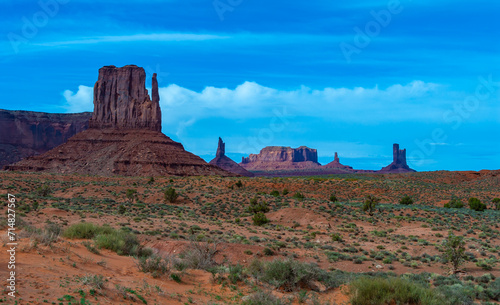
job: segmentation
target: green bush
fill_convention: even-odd
[[[94,238],[97,234],[107,234],[111,233],[114,229],[107,225],[101,226],[96,225],[92,223],[84,222],[72,225],[63,232],[63,236],[67,238],[74,239],[90,239]]]
[[[127,189],[126,192],[126,196],[129,200],[133,200],[136,196],[137,192],[137,190],[131,189]]]
[[[275,190],[274,190],[270,192],[270,195],[277,197],[281,196],[280,195],[279,191]]]
[[[444,242],[445,253],[444,257],[451,263],[453,271],[456,271],[464,261],[466,256],[465,253],[465,243],[462,236],[455,236],[451,231],[447,238]]]
[[[289,190],[286,188],[285,188],[282,193],[284,197],[285,196],[288,194],[289,194]]]
[[[500,210],[500,198],[494,198],[492,201],[492,202],[494,205],[496,209],[496,210]]]
[[[468,201],[470,209],[477,211],[483,211],[487,208],[485,204],[484,204],[478,199],[474,197],[470,197]]]
[[[372,195],[369,195],[365,197],[365,200],[362,207],[363,211],[368,211],[371,216],[372,216],[374,211],[376,207],[380,201],[380,199]]]
[[[249,296],[248,299],[243,302],[242,305],[281,305],[286,304],[276,297],[269,292],[265,291],[259,291]]]
[[[452,197],[452,198],[449,202],[444,205],[445,208],[463,208],[464,206],[463,202],[458,198],[456,197]]]
[[[266,224],[270,221],[269,220],[265,215],[265,214],[261,212],[257,212],[252,218],[253,224],[259,226]]]
[[[166,190],[165,189],[164,198],[166,202],[172,203],[176,202],[177,199],[179,195],[174,188],[171,187]]]
[[[335,194],[331,194],[329,198],[330,201],[333,202],[337,202],[338,200],[338,199]]]
[[[132,234],[123,231],[113,230],[111,233],[100,234],[95,237],[95,243],[98,248],[102,248],[110,250],[115,252],[120,255],[130,255],[135,256],[139,254],[140,249],[140,245],[138,240],[136,236]]]
[[[381,278],[363,277],[351,282],[349,291],[351,305],[375,305],[398,304],[431,305],[443,305],[448,302],[438,293],[434,290],[409,281],[401,278]]]
[[[263,268],[263,272],[260,277],[260,280],[273,286],[288,292],[296,290],[298,288],[312,288],[313,281],[325,281],[327,272],[321,269],[317,265],[291,260],[292,259],[284,260],[276,259],[272,261],[265,263]]]
[[[340,242],[342,241],[342,237],[341,235],[337,233],[333,233],[332,235],[331,233],[332,241],[335,242]]]
[[[241,181],[242,180],[238,180],[235,184],[238,188],[241,188],[243,185]]]
[[[44,185],[36,189],[35,194],[41,197],[48,197],[52,192],[52,190],[48,185]]]
[[[412,205],[414,203],[413,199],[409,196],[408,195],[403,197],[402,197],[399,202],[400,204],[405,205]]]
[[[301,192],[296,192],[293,196],[293,198],[297,199],[297,200],[301,201],[306,198],[305,197]]]
[[[250,200],[250,205],[248,209],[249,212],[254,214],[261,213],[265,213],[269,211],[270,210],[268,204],[265,202],[258,202],[258,199],[255,197]]]

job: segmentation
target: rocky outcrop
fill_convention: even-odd
[[[90,116],[93,114],[89,112],[84,113],[70,114],[45,113],[39,112],[0,110],[0,169],[9,164],[17,162],[27,157],[42,154],[63,143],[76,134],[88,128]]]
[[[279,170],[308,169],[317,168],[321,166],[318,162],[317,150],[302,146],[298,148],[271,146],[262,149],[259,154],[252,154],[247,157],[242,158],[241,166],[248,170],[262,171]]]
[[[341,164],[337,152],[335,152],[334,160],[331,162],[323,166],[322,167],[322,168],[329,169],[335,169],[344,170],[349,172],[354,171],[352,167]]]
[[[38,171],[58,173],[73,173],[95,175],[154,176],[177,175],[181,176],[194,175],[211,175],[232,176],[233,174],[207,163],[199,157],[185,150],[182,144],[175,142],[160,132],[161,126],[161,115],[159,105],[158,85],[156,81],[156,75],[153,76],[152,97],[151,100],[145,87],[145,74],[144,69],[134,66],[127,66],[120,68],[112,66],[107,66],[99,69],[99,77],[94,87],[94,109],[89,129],[77,134],[65,143],[41,155],[32,157],[6,167],[7,170],[30,171]]]
[[[209,162],[209,164],[215,165],[227,171],[238,175],[250,177],[254,177],[254,174],[248,171],[239,165],[234,161],[225,155],[225,144],[219,136],[218,149],[217,147],[216,157]]]
[[[144,69],[134,65],[129,65],[119,68],[112,66],[106,66],[100,69],[97,81],[94,86],[94,111],[90,123],[90,127],[103,129],[108,128],[133,128],[146,129],[161,132],[161,112],[159,103],[158,84],[156,78],[156,74],[153,74],[152,87],[152,99],[151,99],[145,86],[146,76]]]
[[[381,173],[399,173],[410,172],[414,172],[416,171],[412,169],[407,165],[406,158],[406,149],[400,150],[399,148],[399,144],[393,144],[393,162],[379,171]]]

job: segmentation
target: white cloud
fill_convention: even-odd
[[[208,34],[177,33],[176,33],[154,33],[150,34],[144,34],[122,35],[106,36],[86,37],[70,40],[53,41],[37,44],[43,46],[62,46],[69,45],[92,44],[103,43],[126,42],[143,42],[147,41],[154,42],[183,41],[200,41],[229,38],[229,36],[225,36]]]
[[[286,91],[262,86],[254,82],[246,82],[233,89],[223,88],[207,87],[200,92],[195,91],[173,84],[159,89],[160,100],[163,116],[163,125],[179,134],[187,127],[192,125],[200,119],[211,118],[246,119],[272,117],[276,109],[281,110],[285,107],[288,114],[295,117],[305,116],[330,120],[354,122],[368,122],[373,123],[386,121],[431,120],[441,120],[443,111],[450,105],[449,95],[440,85],[418,81],[414,81],[404,85],[396,84],[382,90],[377,86],[370,88],[357,87],[353,88],[325,88],[321,90],[316,90],[303,86],[295,90]],[[68,112],[83,111],[92,111],[92,87],[80,86],[77,93],[67,90],[63,94],[67,101]]]
[[[93,88],[81,85],[80,85],[76,93],[70,90],[65,90],[63,93],[64,99],[65,97],[67,103],[65,106],[68,112],[72,113],[77,112],[93,111]]]

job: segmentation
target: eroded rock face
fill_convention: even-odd
[[[215,165],[229,172],[239,175],[253,178],[254,174],[248,171],[239,165],[234,161],[225,155],[225,144],[219,136],[218,146],[217,150],[216,157],[209,162],[209,164]]]
[[[68,114],[47,113],[26,111],[13,111],[0,109],[0,169],[9,164],[17,162],[27,157],[42,154],[59,145],[65,142],[71,137],[80,132],[87,129],[89,125],[89,120],[92,114],[89,112],[84,113]]]
[[[242,158],[241,166],[248,170],[277,170],[298,169],[317,168],[321,165],[318,163],[317,150],[302,146],[298,148],[271,146],[262,149],[259,154],[252,154],[247,157]]]
[[[106,66],[100,69],[98,79],[94,86],[94,110],[90,124],[90,128],[97,128],[101,129],[112,128],[141,129],[146,129],[161,132],[161,112],[159,103],[158,84],[156,78],[156,74],[153,75],[152,86],[152,97],[151,99],[145,86],[146,76],[144,69],[134,65],[129,65],[119,68],[112,66]]]
[[[399,144],[393,144],[393,162],[379,171],[381,173],[397,173],[410,172],[414,172],[416,171],[412,169],[407,165],[406,156],[406,149],[400,150],[399,148]]]
[[[151,100],[145,87],[145,70],[136,66],[126,66],[122,68],[117,68],[113,66],[107,66],[99,69],[99,78],[94,87],[94,109],[89,129],[77,134],[65,143],[41,155],[28,158],[17,163],[6,167],[7,170],[32,171],[110,176],[111,175],[136,176],[156,176],[177,175],[181,176],[198,175],[210,175],[231,176],[235,175],[215,166],[207,163],[199,157],[185,150],[181,143],[175,142],[161,132],[161,114],[159,106],[158,84],[154,74],[152,85],[152,98]]]

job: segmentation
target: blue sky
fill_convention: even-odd
[[[4,0],[0,5],[0,87],[3,97],[0,102],[0,108],[52,112],[92,111],[92,88],[101,66],[134,64],[144,67],[148,75],[158,72],[164,133],[184,145],[186,149],[209,160],[213,157],[219,135],[225,140],[227,154],[236,160],[269,145],[298,146],[304,145],[318,149],[320,163],[330,162],[337,150],[343,163],[357,168],[378,169],[391,162],[393,142],[408,150],[408,165],[418,170],[475,170],[500,168],[500,145],[498,139],[500,120],[500,42],[498,38],[500,3],[493,1],[404,0],[374,1],[318,1],[208,0],[124,1],[44,0],[40,1]]]

